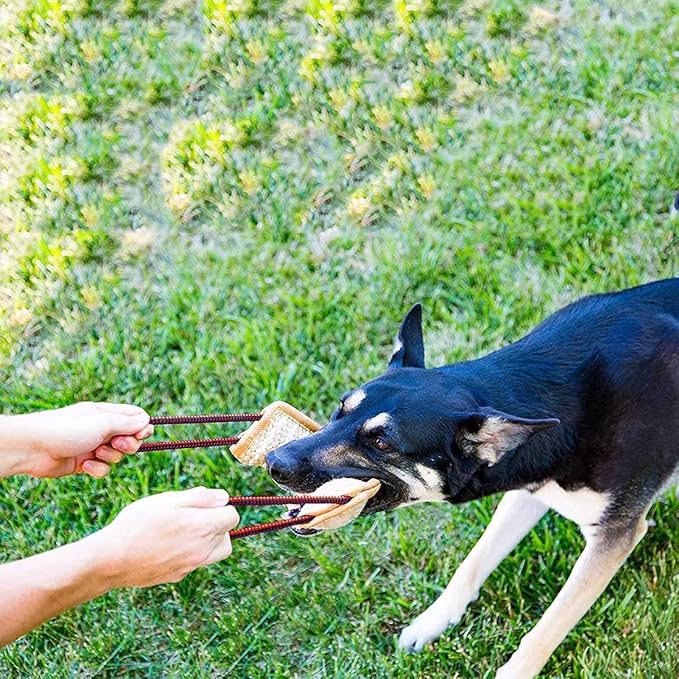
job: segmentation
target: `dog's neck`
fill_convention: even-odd
[[[561,424],[557,427],[538,434],[524,444],[509,452],[496,464],[491,466],[480,460],[455,460],[449,475],[448,497],[451,502],[458,503],[513,489],[536,487],[564,473],[575,444],[575,429],[581,418],[582,384],[573,373],[572,367],[568,370],[552,359],[542,360],[526,351],[519,342],[482,358],[438,369],[450,380],[451,390],[458,389],[463,383],[480,405],[487,405],[502,411],[518,414],[524,417],[544,417],[558,414]]]

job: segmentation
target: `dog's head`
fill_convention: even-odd
[[[333,478],[348,477],[361,479],[376,478],[383,482],[380,492],[370,500],[363,513],[386,510],[421,501],[449,500],[482,465],[495,465],[504,454],[518,447],[537,431],[559,423],[556,419],[526,419],[500,412],[480,402],[465,385],[456,382],[445,369],[425,369],[421,306],[417,304],[411,309],[402,322],[388,369],[383,375],[344,395],[330,422],[316,434],[285,445],[267,454],[267,469],[274,480],[282,487],[297,493],[309,493]]]

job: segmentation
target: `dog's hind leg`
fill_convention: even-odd
[[[605,529],[589,537],[585,548],[576,563],[566,583],[534,628],[521,641],[519,647],[509,660],[497,673],[497,679],[529,679],[536,676],[547,661],[551,654],[601,594],[634,547],[647,531],[647,522],[641,517],[625,528]]]
[[[513,549],[547,511],[547,507],[530,493],[522,490],[507,492],[500,502],[486,530],[458,569],[440,597],[402,632],[399,641],[400,647],[410,651],[419,651],[424,645],[440,636],[448,626],[458,623],[469,604],[478,597],[479,588],[494,569]]]

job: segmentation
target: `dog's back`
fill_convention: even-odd
[[[590,346],[599,338],[609,337],[615,342],[615,335],[611,336],[611,331],[622,333],[618,340],[633,339],[637,333],[643,331],[644,322],[659,326],[665,326],[668,332],[679,322],[679,277],[647,284],[618,292],[592,295],[581,299],[554,313],[538,325],[517,344],[524,343],[534,348],[536,344],[551,344],[556,341],[561,351],[580,342]]]

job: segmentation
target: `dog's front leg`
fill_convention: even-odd
[[[647,528],[646,520],[641,518],[625,529],[605,530],[589,537],[585,548],[576,563],[566,583],[534,628],[521,641],[519,647],[509,660],[497,673],[496,679],[529,679],[536,676],[559,644],[598,598],[639,540],[644,536]]]
[[[506,493],[500,502],[486,530],[458,569],[440,597],[402,632],[399,641],[399,646],[410,651],[418,651],[427,643],[439,637],[450,625],[458,623],[469,604],[478,597],[479,589],[490,574],[547,511],[547,507],[527,491],[517,490]]]

